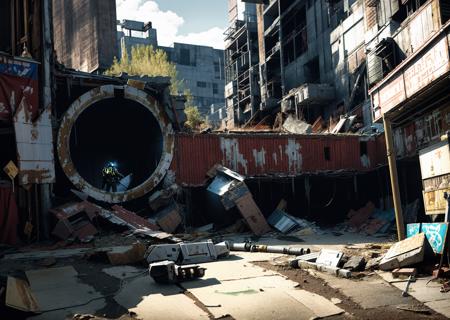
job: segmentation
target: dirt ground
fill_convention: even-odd
[[[416,300],[417,306],[427,310],[426,314],[409,311],[401,310],[391,306],[374,308],[375,309],[363,309],[349,298],[341,293],[340,291],[330,287],[326,282],[321,279],[315,277],[305,270],[295,269],[285,266],[275,266],[268,262],[256,262],[255,264],[261,267],[279,272],[293,281],[299,283],[299,288],[318,294],[328,299],[337,298],[343,302],[336,305],[345,310],[345,314],[326,318],[331,320],[344,319],[363,319],[370,320],[393,319],[400,320],[423,319],[443,320],[447,318],[439,314],[428,308],[420,302]]]

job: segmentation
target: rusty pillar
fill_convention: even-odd
[[[43,90],[42,99],[44,109],[51,108],[52,102],[52,57],[53,53],[52,22],[51,20],[52,14],[51,0],[42,0],[42,47],[42,61],[43,79],[42,92]],[[50,237],[50,214],[49,210],[52,206],[51,199],[51,186],[48,182],[40,185],[40,210],[41,214],[40,218],[41,226],[41,230],[38,230],[45,240]]]
[[[397,167],[396,160],[396,155],[393,142],[392,126],[389,117],[383,116],[384,127],[385,131],[386,145],[390,176],[392,193],[395,212],[397,231],[399,241],[405,239],[405,231],[402,208],[400,192],[399,188]]]

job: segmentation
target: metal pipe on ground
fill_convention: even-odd
[[[267,245],[263,245],[253,244],[250,241],[245,243],[230,243],[230,251],[238,251],[257,252],[276,253],[283,254],[301,256],[299,255],[307,254],[311,252],[309,248],[288,247],[284,247]]]

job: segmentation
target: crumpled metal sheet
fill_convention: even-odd
[[[269,224],[270,225],[276,229],[283,233],[287,233],[292,230],[298,227],[298,225],[296,221],[292,219],[282,211],[277,209],[269,216],[267,220]]]

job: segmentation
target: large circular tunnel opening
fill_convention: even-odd
[[[81,112],[72,127],[69,146],[72,162],[81,177],[95,188],[102,189],[103,185],[102,170],[104,166],[110,162],[115,163],[119,172],[125,177],[131,175],[123,187],[120,181],[118,185],[118,191],[122,189],[129,190],[142,184],[153,174],[161,159],[163,151],[163,135],[158,121],[149,109],[136,101],[121,97],[103,99],[94,103]]]

